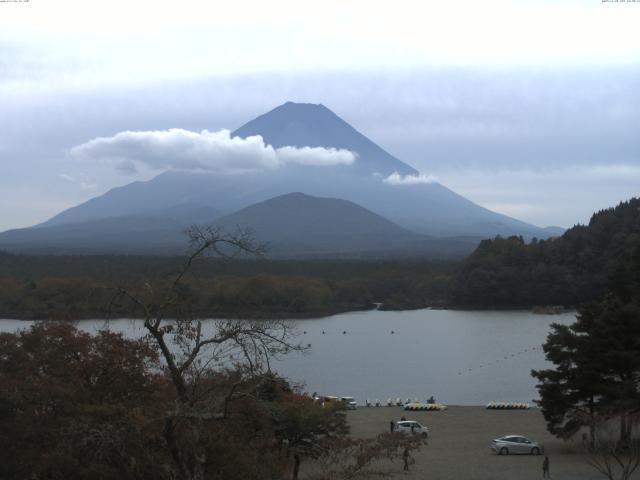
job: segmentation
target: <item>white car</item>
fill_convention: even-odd
[[[428,438],[429,431],[428,427],[424,426],[419,423],[415,421],[407,420],[403,420],[396,422],[394,430],[401,433],[409,434],[420,435],[424,438]]]
[[[525,437],[518,435],[508,435],[494,439],[491,444],[490,447],[493,451],[500,455],[517,454],[526,454],[539,455],[544,452],[544,447],[540,444]]]
[[[354,398],[355,397],[341,397],[340,400],[341,401],[345,403],[348,409],[357,409],[357,403]]]

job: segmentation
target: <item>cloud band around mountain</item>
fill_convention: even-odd
[[[325,166],[352,165],[358,155],[350,150],[332,148],[287,146],[276,148],[265,143],[261,136],[251,136],[246,138],[232,137],[229,130],[195,132],[176,128],[162,131],[124,131],[110,137],[99,137],[72,148],[69,152],[73,158],[83,160],[114,161],[122,173],[135,173],[140,164],[155,170],[173,169],[222,173],[240,173],[252,171],[276,169],[286,165]]]
[[[407,185],[428,184],[436,182],[437,180],[434,176],[430,175],[421,174],[417,175],[402,175],[397,172],[395,172],[390,175],[386,177],[382,180],[384,183],[389,184],[394,186]]]

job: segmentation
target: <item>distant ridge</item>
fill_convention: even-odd
[[[351,258],[396,257],[459,258],[471,252],[480,238],[454,239],[437,239],[413,233],[362,207],[346,200],[314,197],[298,192],[293,192],[252,205],[232,214],[205,222],[218,226],[231,233],[238,229],[250,230],[256,242],[268,244],[267,256],[278,258],[307,258],[311,257],[332,258],[342,257]],[[184,220],[135,215],[123,217],[112,217],[62,225],[46,226],[35,229],[17,229],[0,234],[0,248],[29,253],[133,253],[180,254],[184,252],[187,244],[185,232],[189,225]],[[191,208],[185,212],[194,212]]]

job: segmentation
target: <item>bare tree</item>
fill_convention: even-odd
[[[289,325],[282,321],[261,321],[213,320],[205,323],[191,315],[188,308],[179,308],[187,300],[185,280],[198,260],[211,254],[221,257],[232,258],[244,255],[262,255],[263,247],[254,243],[249,233],[241,230],[229,235],[218,228],[196,226],[189,229],[190,252],[184,264],[164,291],[158,292],[147,282],[139,293],[124,287],[117,288],[117,298],[130,300],[143,312],[144,326],[153,342],[160,352],[166,371],[175,391],[175,403],[164,419],[164,438],[173,462],[172,475],[183,480],[203,480],[206,476],[206,465],[211,462],[207,448],[210,421],[223,420],[229,411],[229,405],[234,399],[252,397],[259,386],[256,380],[273,381],[273,375],[262,375],[271,371],[270,359],[294,350],[303,350],[300,346],[293,343],[294,333]],[[233,381],[215,382],[215,373],[233,371]]]
[[[585,442],[586,462],[605,477],[610,480],[629,480],[640,465],[640,442],[632,437],[630,427],[629,437],[621,441],[616,424],[618,419],[614,417],[600,420],[593,426],[592,431],[596,434],[589,442]],[[624,415],[624,422],[630,422],[629,415]],[[639,420],[635,418],[635,423]]]
[[[402,459],[405,450],[412,451],[420,449],[424,440],[418,436],[409,436],[399,433],[383,433],[374,438],[357,438],[343,437],[327,439],[321,446],[322,454],[317,457],[316,463],[305,476],[308,480],[351,480],[393,477],[399,468],[392,468],[389,464]]]

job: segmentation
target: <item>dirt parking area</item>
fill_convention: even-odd
[[[556,439],[546,431],[544,419],[539,409],[523,410],[487,410],[482,407],[453,407],[440,412],[405,412],[401,407],[377,407],[363,408],[347,413],[353,436],[370,437],[389,430],[390,420],[398,421],[404,414],[407,420],[415,420],[430,428],[430,437],[427,444],[414,454],[415,462],[408,472],[402,472],[402,462],[398,462],[397,469],[401,478],[431,480],[465,479],[472,480],[518,480],[541,479],[543,456],[519,455],[498,456],[488,448],[492,439],[507,434],[520,434],[542,443],[550,460],[551,478],[558,480],[595,480],[605,478],[585,463],[585,457],[579,453],[577,445]]]

